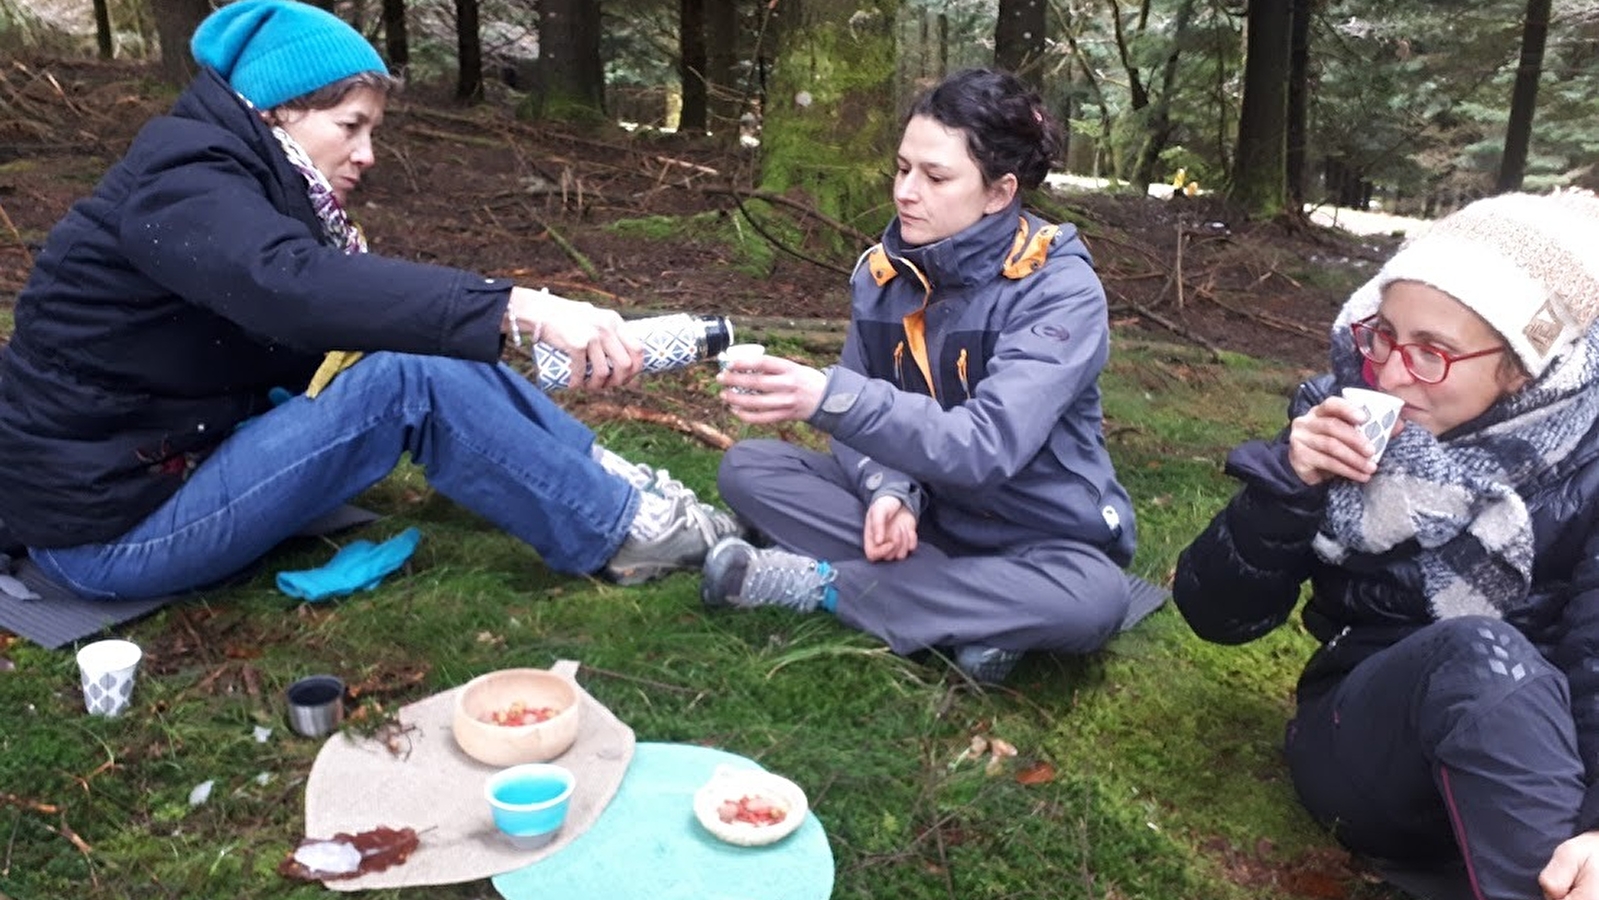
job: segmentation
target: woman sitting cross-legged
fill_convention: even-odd
[[[731,507],[777,546],[760,549],[737,538],[721,542],[706,558],[701,595],[707,604],[829,610],[850,626],[877,635],[898,653],[940,648],[976,681],[1000,681],[1028,649],[1092,653],[1117,632],[1130,603],[1124,567],[1134,550],[1132,505],[1115,477],[1102,434],[1098,375],[1109,353],[1105,293],[1072,226],[1053,226],[1021,210],[1020,190],[1039,186],[1060,146],[1060,131],[1037,95],[1008,73],[972,69],[951,76],[917,101],[903,129],[893,193],[897,215],[854,272],[850,328],[839,365],[820,370],[772,355],[719,375],[729,407],[747,423],[805,421],[831,435],[831,452],[820,453],[775,440],[744,441],[729,450],[720,469],[719,488]]]

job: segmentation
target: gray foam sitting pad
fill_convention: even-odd
[[[1361,857],[1384,881],[1408,895],[1419,900],[1454,900],[1475,896],[1463,860],[1432,865],[1417,864]]]
[[[137,601],[107,601],[82,597],[49,577],[30,560],[24,558],[15,562],[10,575],[0,573],[0,627],[49,649],[55,649],[145,615],[189,595],[181,594]],[[377,513],[352,505],[345,505],[309,524],[298,533],[302,536],[325,535],[372,522],[381,517]]]
[[[1166,590],[1136,575],[1128,573],[1126,577],[1129,583],[1130,604],[1118,631],[1127,631],[1164,604],[1170,594]]]

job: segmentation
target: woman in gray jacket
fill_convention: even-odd
[[[720,542],[707,557],[701,596],[711,606],[779,605],[803,611],[826,609],[853,627],[879,636],[900,654],[931,648],[950,651],[960,669],[979,681],[1003,680],[1027,649],[1090,653],[1114,634],[1129,604],[1125,567],[1135,548],[1132,506],[1116,478],[1103,439],[1097,377],[1108,356],[1107,302],[1086,250],[1071,225],[1050,225],[1021,210],[1020,190],[1039,186],[1061,144],[1059,127],[1035,94],[1008,73],[971,69],[952,75],[918,100],[907,120],[898,153],[894,195],[897,217],[855,267],[851,326],[839,364],[820,370],[772,355],[719,376],[725,402],[746,423],[805,421],[831,435],[830,454],[771,440],[748,440],[731,447],[720,468],[719,487],[728,504],[776,545],[762,549],[737,538]]]

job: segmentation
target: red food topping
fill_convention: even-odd
[[[520,726],[534,724],[548,720],[558,714],[559,710],[548,707],[530,707],[522,701],[515,701],[503,710],[493,710],[485,721],[504,726]]]
[[[726,799],[718,806],[718,817],[725,823],[741,822],[756,826],[765,826],[782,822],[787,817],[787,810],[767,798],[757,795],[744,795],[736,801]]]

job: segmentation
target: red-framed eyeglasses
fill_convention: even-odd
[[[1508,348],[1504,345],[1464,354],[1451,354],[1439,348],[1423,343],[1399,343],[1391,332],[1376,325],[1375,315],[1351,324],[1355,346],[1362,355],[1376,365],[1384,365],[1394,350],[1399,350],[1404,368],[1418,381],[1429,384],[1436,384],[1445,380],[1453,363],[1503,352]]]

